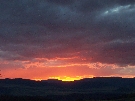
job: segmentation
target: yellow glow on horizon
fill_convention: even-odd
[[[43,79],[32,79],[36,81],[41,81]]]
[[[75,77],[72,77],[64,76],[62,77],[49,77],[49,79],[57,79],[63,81],[73,81],[82,79],[83,78],[79,76]]]

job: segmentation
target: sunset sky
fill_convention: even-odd
[[[70,80],[74,80],[98,76],[112,76],[131,77],[135,77],[135,0],[0,0],[0,70],[1,78],[16,78],[39,79],[53,79]]]

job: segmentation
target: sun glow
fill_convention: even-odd
[[[78,76],[74,77],[65,76],[61,77],[49,77],[49,79],[57,79],[63,81],[73,81],[82,79],[82,77]]]
[[[42,79],[34,79],[32,80],[38,81],[42,81]]]

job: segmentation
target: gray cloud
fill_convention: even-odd
[[[135,50],[134,46],[135,42],[135,23],[133,22],[135,19],[135,0],[95,0],[56,0],[11,0],[0,1],[0,24],[1,22],[0,29],[0,50],[2,51],[0,55],[2,59],[8,59],[13,60],[15,59],[24,60],[43,57],[46,58],[61,57],[65,57],[76,56],[75,52],[79,52],[78,56],[85,58],[89,62],[99,62],[111,64],[126,65],[135,65],[135,58],[134,56]],[[2,52],[6,52],[8,54],[14,54],[14,56],[6,55]]]

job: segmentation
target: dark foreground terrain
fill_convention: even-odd
[[[99,95],[81,95],[80,97],[80,93],[79,95],[66,96],[60,95],[62,96],[55,96],[51,95],[50,97],[48,96],[49,97],[37,96],[5,96],[7,95],[0,96],[0,101],[135,101],[135,94],[131,94],[119,95],[120,96],[113,95],[108,97],[108,94],[104,94],[103,96],[103,94],[98,97]]]
[[[36,81],[25,79],[0,79],[0,101],[135,101],[135,78],[129,78],[109,77],[104,77],[106,78],[101,77],[103,78],[98,78],[84,79],[79,81],[71,82],[64,82],[56,80],[50,80]]]

